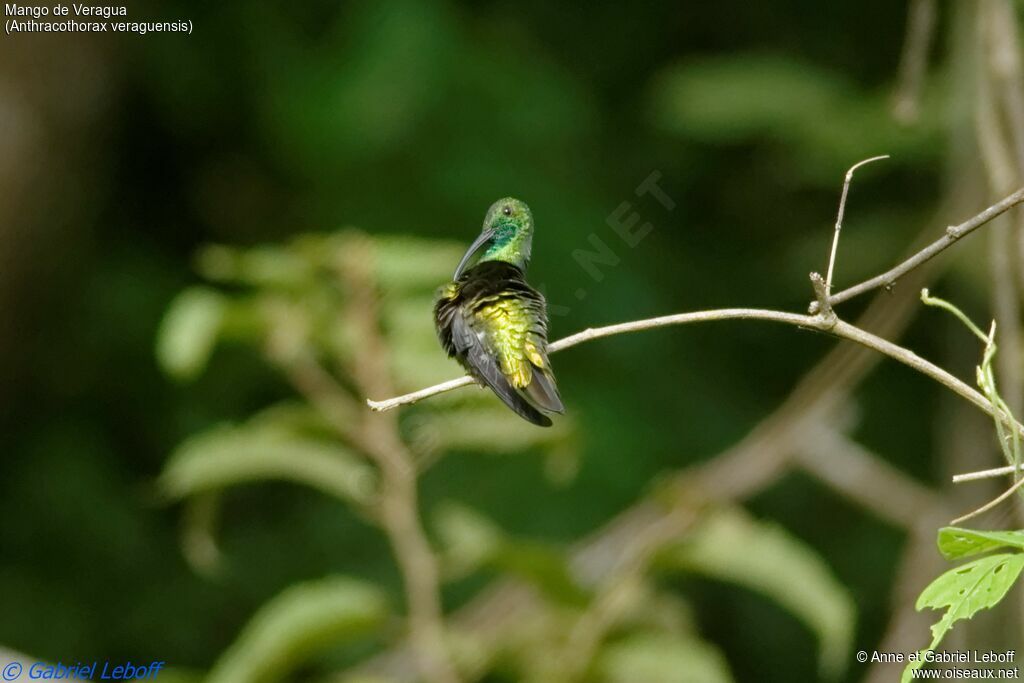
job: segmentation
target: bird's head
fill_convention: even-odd
[[[458,279],[466,267],[477,253],[483,250],[480,261],[498,260],[513,264],[524,271],[529,263],[532,242],[533,224],[532,214],[525,203],[517,199],[509,197],[497,201],[489,209],[484,220],[482,232],[467,251],[455,272],[454,279]]]

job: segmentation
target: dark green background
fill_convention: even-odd
[[[0,644],[50,660],[155,659],[198,669],[208,667],[260,604],[289,583],[340,571],[397,585],[383,539],[319,494],[284,484],[245,487],[229,493],[221,531],[230,572],[216,583],[192,574],[178,551],[179,509],[158,505],[151,485],[169,451],[184,437],[219,420],[240,419],[288,391],[250,350],[219,349],[208,372],[194,384],[176,385],[160,375],[152,354],[155,329],[170,299],[196,278],[189,259],[207,241],[249,244],[353,225],[369,232],[470,240],[493,199],[512,194],[528,201],[538,223],[530,278],[570,311],[551,320],[554,338],[591,325],[723,305],[803,309],[809,297],[807,271],[824,268],[842,174],[859,158],[890,151],[895,159],[864,172],[853,188],[837,279],[846,284],[895,262],[946,193],[953,115],[946,82],[947,17],[940,27],[927,110],[916,126],[898,126],[887,113],[903,38],[905,6],[891,2],[610,2],[572,10],[566,2],[140,3],[129,8],[130,19],[192,19],[194,35],[0,37],[0,75],[16,117],[0,200],[0,435]],[[454,455],[423,481],[425,504],[449,496],[478,506],[516,534],[569,541],[593,529],[645,493],[659,474],[707,458],[743,436],[784,398],[797,379],[835,342],[823,336],[755,323],[721,323],[620,337],[582,346],[555,359],[564,400],[583,429],[583,460],[577,480],[562,489],[546,482],[538,458]],[[856,648],[873,649],[885,625],[902,535],[802,477],[790,477],[751,502],[755,513],[778,520],[822,553],[861,608]],[[807,680],[815,676],[814,639],[794,618],[763,599],[737,589],[695,581],[684,585],[707,637],[724,649],[739,680]],[[890,362],[862,388],[859,436],[899,467],[933,481],[939,476],[930,441],[938,389]],[[595,233],[622,257],[597,283],[570,257]],[[624,246],[605,220],[624,200],[655,229],[633,250]],[[949,348],[934,317],[912,329],[907,344],[933,358]],[[654,170],[677,205],[671,213],[633,189]],[[984,300],[963,275],[957,301],[985,315]],[[730,92],[712,103],[704,100],[721,82]]]

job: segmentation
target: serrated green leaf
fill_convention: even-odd
[[[1013,584],[1024,567],[1024,554],[998,554],[979,559],[948,571],[936,579],[922,592],[917,601],[916,608],[948,609],[942,621],[932,627],[933,635],[939,637],[950,629],[955,621],[970,618],[978,611],[997,604]]]
[[[168,375],[180,380],[192,379],[202,372],[216,343],[225,313],[226,298],[216,291],[205,287],[192,287],[183,291],[172,301],[159,327],[156,343],[156,355],[159,365]]]
[[[337,443],[289,434],[277,430],[246,426],[238,427],[229,426],[216,428],[188,439],[172,455],[158,481],[161,491],[175,499],[242,483],[272,479],[280,479],[305,484],[342,499],[361,503],[366,501],[374,489],[375,473],[362,460]]]
[[[599,655],[596,667],[600,680],[604,683],[723,683],[730,683],[733,679],[725,659],[717,649],[708,643],[687,636],[656,633],[635,635],[608,647]]]
[[[806,624],[819,639],[821,668],[826,675],[835,676],[842,672],[848,660],[855,620],[854,603],[844,586],[836,579],[823,559],[809,547],[776,524],[758,521],[737,509],[719,511],[705,519],[686,541],[668,550],[664,555],[666,566],[700,573],[713,578],[738,584],[771,598]]]
[[[211,683],[265,683],[282,679],[308,656],[324,648],[364,636],[383,624],[388,612],[383,592],[373,585],[344,577],[332,577],[290,587],[262,607],[246,626],[238,638],[215,664],[207,680]]]
[[[935,649],[957,621],[971,618],[980,610],[990,608],[999,603],[1016,581],[1024,567],[1024,554],[1000,554],[984,557],[948,571],[933,581],[919,596],[916,607],[919,611],[927,607],[934,609],[947,609],[942,618],[931,627],[933,638],[928,647],[919,654]],[[912,672],[922,667],[924,663],[923,656],[918,661],[909,663],[900,679],[905,683],[912,680]]]
[[[973,530],[954,527],[945,527],[938,532],[938,548],[947,559],[959,559],[1006,547],[1024,549],[1024,531],[993,531]]]

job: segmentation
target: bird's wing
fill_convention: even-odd
[[[547,317],[545,301],[542,295],[531,288],[530,295],[526,299],[530,322],[524,343],[525,354],[532,367],[531,380],[524,388],[527,395],[535,404],[544,410],[560,413],[564,413],[564,406],[561,400],[547,353]]]
[[[459,291],[456,282],[450,282],[439,289],[434,311],[434,321],[437,334],[442,347],[449,357],[455,357],[457,352],[452,335],[452,320],[460,314],[458,301]]]
[[[464,355],[467,363],[475,370],[478,377],[491,388],[498,397],[510,408],[529,422],[541,426],[551,426],[552,422],[520,395],[503,373],[497,357],[489,350],[487,341],[488,335],[486,330],[476,330],[465,314],[457,314],[452,317],[451,332],[452,343],[460,354]]]
[[[500,370],[511,386],[537,407],[546,411],[565,412],[557,390],[546,351],[546,313],[544,299],[539,293],[520,281],[508,283],[509,291],[503,296],[497,296],[481,302],[475,307],[474,317],[485,333],[484,343],[496,356]]]

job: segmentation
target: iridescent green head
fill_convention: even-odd
[[[482,232],[467,251],[455,272],[454,279],[458,279],[467,265],[478,252],[483,251],[479,261],[505,261],[525,271],[530,259],[533,228],[533,218],[528,206],[520,200],[509,197],[497,201],[489,209],[484,220]]]

